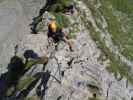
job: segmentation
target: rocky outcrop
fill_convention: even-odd
[[[37,16],[39,11],[43,4],[44,6],[45,4],[45,0],[38,0],[37,2],[33,0],[11,0],[13,1],[7,0],[1,0],[0,5],[0,38],[0,70],[1,70],[0,73],[5,72],[5,67],[6,69],[7,64],[10,60],[11,56],[13,56],[15,51],[14,52],[14,47],[20,42],[25,34],[29,34],[31,30],[30,29],[29,24],[32,23],[32,18],[36,16]]]
[[[0,42],[3,43],[0,49],[1,51],[1,55],[0,60],[2,64],[7,66],[7,64],[9,61],[10,57],[14,56],[14,53],[23,59],[24,65],[27,65],[29,67],[21,78],[18,80],[24,82],[23,78],[24,79],[28,77],[32,77],[34,79],[29,80],[26,85],[21,84],[22,88],[15,91],[12,96],[6,98],[21,100],[25,99],[40,100],[91,100],[91,98],[101,100],[130,100],[132,93],[132,88],[126,86],[126,80],[122,79],[121,81],[117,81],[114,76],[107,71],[106,68],[108,66],[108,62],[103,62],[103,65],[98,59],[101,54],[100,48],[98,49],[95,41],[93,41],[90,35],[90,30],[84,25],[90,22],[95,25],[95,21],[91,13],[91,10],[81,1],[76,1],[76,7],[74,15],[64,15],[69,19],[71,23],[73,29],[76,22],[77,31],[72,33],[76,35],[76,37],[72,39],[74,51],[70,52],[68,45],[62,41],[57,44],[51,43],[50,45],[48,42],[47,33],[46,28],[47,30],[47,19],[48,13],[43,13],[43,21],[44,29],[39,32],[39,34],[30,34],[30,29],[29,25],[32,17],[35,16],[44,1],[39,0],[36,2],[32,0],[19,0],[21,1],[13,0],[11,3],[7,0],[0,3],[2,8],[0,14],[6,14],[2,11],[9,13],[10,16],[4,15],[0,15],[4,17],[2,21],[5,24],[1,24],[0,28],[4,27],[2,31],[4,33],[0,39]],[[43,56],[47,56],[48,60],[46,64],[42,63],[30,64],[34,62],[29,63],[29,66],[27,63],[27,59],[31,61],[35,59],[39,59]],[[86,23],[82,22],[82,17],[84,17]],[[70,27],[66,30],[69,32]],[[15,19],[9,23],[11,19]],[[8,27],[3,26],[1,25],[7,25]],[[7,7],[4,5],[10,5],[11,5]],[[86,17],[82,15],[86,14]],[[27,56],[31,56],[28,59]],[[10,7],[6,10],[4,9]],[[6,57],[6,59],[2,58]]]

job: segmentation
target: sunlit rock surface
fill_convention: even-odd
[[[11,57],[14,56],[15,52],[16,52],[18,56],[22,57],[24,60],[24,52],[27,50],[32,50],[36,57],[47,56],[49,57],[48,62],[44,67],[42,64],[35,65],[26,72],[22,77],[37,76],[41,75],[37,80],[36,84],[32,84],[31,89],[24,88],[23,90],[19,90],[10,97],[7,96],[8,100],[16,98],[25,90],[27,94],[25,94],[26,96],[21,99],[16,100],[30,100],[25,98],[31,98],[31,100],[92,100],[88,98],[95,97],[95,93],[98,100],[131,100],[132,93],[133,89],[131,84],[128,84],[125,78],[119,81],[115,79],[114,75],[108,72],[106,68],[109,62],[108,58],[104,63],[98,60],[101,54],[101,50],[97,47],[96,42],[92,40],[90,33],[91,31],[84,25],[88,22],[91,22],[93,26],[97,31],[101,31],[96,25],[95,19],[90,10],[82,1],[75,0],[76,4],[76,9],[74,15],[66,15],[71,21],[71,23],[78,23],[77,28],[78,26],[78,31],[73,34],[76,34],[76,38],[72,39],[73,43],[74,51],[70,52],[68,45],[64,42],[60,42],[55,49],[55,44],[48,44],[47,31],[42,31],[37,34],[31,34],[30,26],[28,25],[32,23],[32,19],[38,15],[39,11],[45,4],[45,0],[2,0],[0,2],[0,65],[1,63],[0,70],[0,74],[5,72]],[[48,29],[47,28],[47,20],[48,13],[44,13],[43,18],[44,16],[44,30]],[[107,26],[107,22],[103,23],[103,27]],[[49,78],[49,73],[46,72],[50,71],[51,76]],[[81,17],[84,17],[85,23],[83,21]]]
[[[37,0],[39,1],[31,0],[1,0],[0,3],[0,64],[3,69],[8,65],[6,64],[10,61],[10,57],[14,55],[14,48],[22,39],[25,34],[30,34],[30,29],[29,25],[31,24],[33,18],[38,15],[40,8],[45,4],[45,0]]]

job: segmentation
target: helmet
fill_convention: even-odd
[[[56,19],[55,16],[51,15],[47,17],[49,18],[47,19],[51,20],[55,20]]]

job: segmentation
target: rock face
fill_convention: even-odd
[[[32,20],[32,18],[38,15],[38,12],[42,6],[43,5],[45,5],[45,0],[38,0],[37,2],[34,0],[11,0],[13,1],[7,0],[1,0],[0,5],[0,38],[0,58],[1,70],[3,69],[4,70],[8,63],[10,59],[10,57],[14,55],[14,48],[22,39],[25,34],[29,34],[30,33],[30,29],[29,24],[31,24]],[[2,71],[0,72],[1,73]]]
[[[11,57],[14,56],[15,50],[15,45],[17,49],[17,55],[23,57],[26,50],[30,50],[34,51],[37,55],[39,57],[46,55],[49,57],[48,62],[45,66],[39,64],[35,65],[25,73],[24,77],[32,76],[35,77],[41,76],[37,80],[36,84],[32,84],[31,88],[25,88],[21,91],[17,91],[13,97],[18,97],[24,91],[27,93],[25,98],[33,100],[93,100],[89,98],[101,100],[131,100],[132,91],[132,87],[127,88],[125,79],[118,81],[115,78],[115,77],[106,70],[107,64],[102,64],[97,60],[100,56],[101,52],[97,47],[96,43],[91,38],[89,29],[86,28],[81,18],[83,16],[79,14],[78,10],[87,12],[88,18],[86,22],[89,20],[94,21],[90,11],[85,5],[82,1],[77,1],[77,6],[78,11],[76,9],[74,15],[65,15],[70,19],[72,24],[77,23],[78,31],[74,33],[76,34],[76,38],[72,40],[73,42],[74,52],[70,52],[68,45],[63,42],[58,43],[56,48],[55,44],[48,44],[47,32],[43,31],[39,32],[39,34],[30,34],[30,29],[29,25],[32,21],[32,17],[35,17],[39,11],[39,10],[46,2],[42,0],[14,0],[10,1],[8,0],[4,0],[0,2],[0,31],[1,29],[0,38],[0,62],[5,69]],[[44,28],[46,28],[47,22],[47,13],[44,13]],[[21,100],[20,98],[16,100]]]

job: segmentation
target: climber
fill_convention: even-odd
[[[73,51],[72,47],[72,43],[68,40],[68,34],[65,32],[64,32],[63,28],[61,28],[57,27],[57,22],[55,17],[53,16],[49,18],[48,27],[48,38],[52,38],[54,41],[56,43],[61,40],[65,42],[69,45],[70,50]]]

